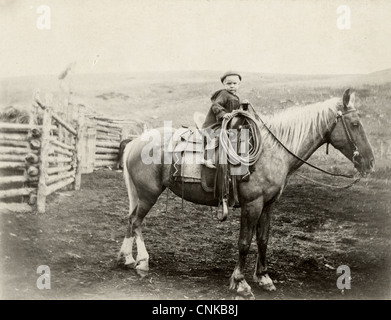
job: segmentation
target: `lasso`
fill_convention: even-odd
[[[238,165],[242,163],[247,164],[251,166],[255,164],[259,158],[262,150],[261,148],[260,137],[261,137],[259,125],[255,116],[247,111],[239,110],[235,110],[225,118],[224,118],[222,122],[222,126],[220,134],[220,144],[222,148],[226,153],[228,162],[233,165]],[[250,126],[250,133],[249,137],[253,138],[253,144],[249,146],[248,156],[241,156],[237,153],[230,140],[228,134],[228,125],[232,119],[237,116],[241,116],[245,118],[248,122]],[[240,133],[237,138],[240,139]]]

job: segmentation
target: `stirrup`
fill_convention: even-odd
[[[204,160],[203,163],[206,167],[213,169],[216,169],[216,166],[214,165],[212,160],[208,159],[209,160]]]
[[[223,199],[222,202],[222,211],[218,210],[218,212],[217,216],[220,222],[224,222],[227,218],[228,214],[228,208],[227,199]]]
[[[250,177],[250,172],[247,172],[246,174],[242,176],[241,181],[248,182]]]

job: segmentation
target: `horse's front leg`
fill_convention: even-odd
[[[269,235],[271,215],[271,211],[274,206],[274,202],[264,207],[260,218],[257,225],[256,239],[258,248],[258,253],[255,271],[253,276],[254,282],[258,283],[261,288],[267,291],[273,291],[277,290],[267,272],[267,262],[266,257],[267,247]]]
[[[238,246],[239,254],[237,263],[230,280],[230,290],[236,290],[237,293],[244,296],[253,296],[251,288],[246,281],[243,273],[245,268],[246,258],[250,247],[254,232],[256,226],[263,208],[263,198],[261,197],[251,202],[247,203],[242,206],[241,213],[241,219],[239,239]]]

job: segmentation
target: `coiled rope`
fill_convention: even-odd
[[[226,153],[228,162],[233,165],[238,165],[243,163],[251,166],[255,164],[259,158],[262,150],[261,147],[260,136],[261,138],[260,129],[256,117],[252,114],[246,111],[240,110],[234,110],[223,119],[222,124],[220,135],[220,144],[225,153]],[[253,140],[253,144],[249,144],[248,157],[247,155],[243,156],[239,155],[234,148],[228,135],[229,131],[228,130],[229,124],[233,118],[239,116],[244,117],[249,124],[249,139],[251,138]],[[241,135],[239,133],[238,138],[239,139]],[[244,143],[250,143],[248,141]]]

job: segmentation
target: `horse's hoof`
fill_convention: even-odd
[[[264,290],[270,292],[276,291],[276,288],[273,283],[260,287]]]
[[[274,286],[273,282],[269,276],[267,275],[269,274],[264,274],[266,275],[262,275],[259,279],[257,276],[254,276],[254,280],[257,284],[258,282],[259,287],[264,290],[269,292],[276,291],[276,287]]]
[[[138,270],[145,271],[149,271],[149,264],[148,260],[140,260],[138,261],[137,261],[136,265],[136,269]]]
[[[149,272],[147,271],[137,269],[137,266],[136,268],[136,272],[141,279],[146,278],[144,277],[148,276]]]
[[[125,256],[122,254],[121,253],[117,259],[117,266],[123,268],[128,269],[133,268],[135,267],[136,263],[132,256]]]
[[[148,275],[149,271],[149,266],[148,261],[144,260],[140,261],[139,261],[135,269],[136,269],[137,274],[142,278],[146,277]]]
[[[240,282],[231,283],[230,288],[232,290],[236,290],[236,293],[246,299],[253,299],[254,297],[251,288],[245,280],[244,279],[242,280],[238,281]]]
[[[235,296],[235,300],[255,300],[255,296],[251,293],[250,295],[245,296],[241,295],[237,295]]]

